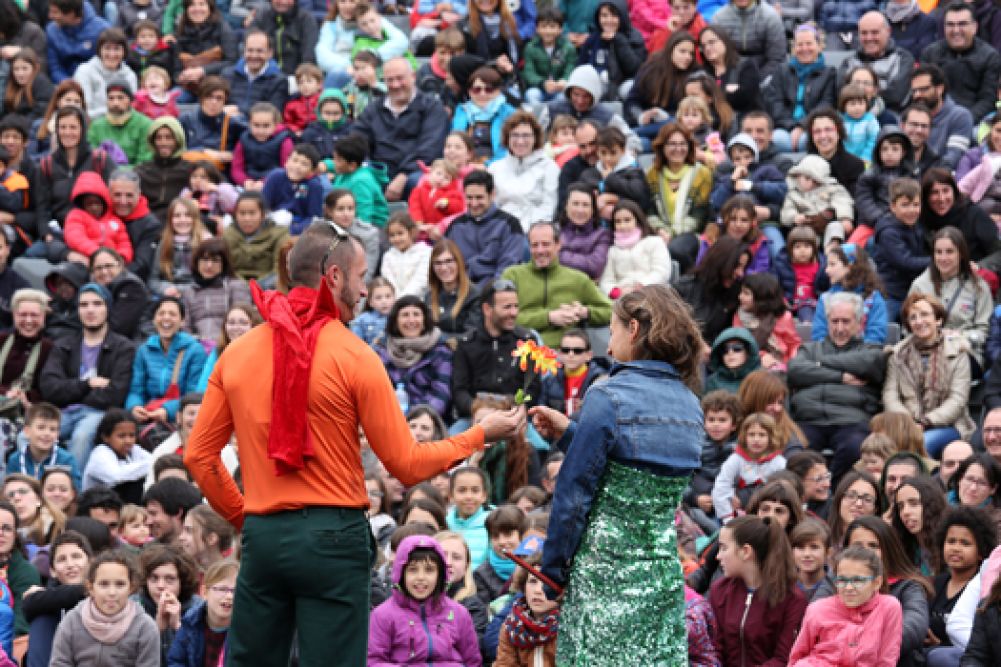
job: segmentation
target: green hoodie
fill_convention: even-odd
[[[746,328],[732,327],[725,330],[718,335],[713,344],[709,365],[709,373],[705,382],[705,393],[717,390],[725,390],[731,393],[736,394],[742,381],[752,372],[760,368],[759,349],[752,335]],[[723,363],[724,349],[724,344],[734,340],[742,342],[748,349],[747,359],[743,365],[735,369],[727,368]]]
[[[359,219],[383,228],[389,216],[389,208],[382,189],[389,183],[388,175],[385,166],[378,163],[366,163],[350,174],[335,174],[332,180],[333,187],[348,189],[354,194],[356,202],[356,214]]]
[[[90,145],[96,147],[106,140],[111,140],[121,148],[132,165],[150,160],[153,155],[152,148],[147,140],[147,133],[152,121],[147,116],[133,109],[131,110],[123,123],[114,123],[109,115],[102,116],[93,121],[88,128],[87,138]]]
[[[188,186],[192,165],[181,158],[186,149],[185,132],[177,119],[169,116],[164,116],[153,121],[149,127],[146,137],[152,152],[152,159],[137,165],[136,171],[140,177],[142,193],[146,196],[151,209],[161,221],[165,220],[166,211],[172,200],[178,197],[182,190]],[[154,136],[161,127],[169,128],[177,143],[177,147],[170,157],[162,158],[156,155]]]

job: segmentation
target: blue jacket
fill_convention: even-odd
[[[549,407],[565,413],[567,405],[565,395],[566,372],[561,366],[554,375],[548,375],[542,379],[537,404]],[[609,373],[610,365],[605,357],[597,356],[589,362],[587,371],[581,388],[580,399],[582,399],[590,387],[596,382],[603,380]]]
[[[795,294],[796,281],[787,245],[779,250],[771,265],[772,271],[778,278],[788,303],[792,305]],[[830,280],[826,273],[826,257],[821,252],[818,256],[818,270],[813,283],[815,292],[819,296],[829,288]]]
[[[158,335],[153,335],[137,349],[133,369],[132,380],[125,407],[130,410],[134,407],[145,405],[152,400],[163,397],[169,386],[177,356],[181,350],[185,351],[177,381],[181,396],[189,392],[195,391],[206,359],[206,354],[202,345],[196,338],[185,332],[177,332],[171,341],[169,348],[165,354]],[[175,399],[164,403],[170,419],[174,420],[180,401]]]
[[[730,175],[732,172],[718,171],[710,198],[711,209],[718,214],[727,200],[738,194],[748,194],[754,199],[755,204],[768,207],[770,212],[769,219],[778,221],[781,208],[787,195],[788,189],[785,177],[779,169],[772,165],[758,162],[751,165],[749,169],[749,177],[752,182],[752,189],[748,192],[737,192],[734,188],[734,183]]]
[[[514,4],[518,7],[513,12],[521,42],[526,43],[535,36],[537,14],[537,10],[534,0],[520,0],[520,2]]]
[[[54,468],[69,469],[76,489],[82,488],[82,482],[76,460],[72,454],[66,449],[57,445],[53,448],[53,452],[45,461],[36,462],[29,452],[26,444],[12,454],[7,464],[6,473],[21,473],[40,480],[47,468]]]
[[[319,177],[314,176],[300,183],[292,183],[283,168],[278,168],[269,173],[265,179],[262,194],[270,211],[287,210],[292,214],[292,223],[289,228],[290,235],[300,235],[314,218],[323,216],[323,203],[324,189]]]
[[[878,11],[878,6],[874,0],[840,0],[836,2],[828,2],[818,6],[820,10],[818,23],[828,32],[856,32],[858,23],[863,14],[870,11]]]
[[[239,143],[242,148],[244,163],[244,170],[248,178],[256,180],[263,179],[271,170],[282,166],[281,155],[283,145],[286,139],[292,137],[287,129],[280,129],[264,142],[256,140],[250,132],[244,132],[240,138]]]
[[[419,171],[418,160],[430,165],[440,154],[449,130],[448,116],[437,97],[419,92],[398,118],[381,102],[375,102],[368,105],[357,120],[354,129],[366,136],[371,149],[369,161],[385,163],[390,180],[402,172],[409,174]]]
[[[609,461],[667,476],[689,477],[701,464],[701,445],[704,437],[703,414],[696,396],[683,384],[677,371],[666,362],[643,360],[614,365],[607,381],[594,385],[587,394],[577,422],[571,424],[556,446],[567,453],[552,506],[548,533],[543,552],[542,572],[558,584],[566,583],[570,563],[579,546],[588,522],[588,515]],[[669,414],[654,406],[672,406]],[[636,401],[637,396],[648,397],[646,401]]]
[[[214,117],[207,116],[200,108],[195,111],[183,114],[180,119],[185,135],[185,144],[188,149],[194,150],[206,148],[217,150],[221,149],[222,126],[224,118],[224,113]],[[235,116],[230,116],[225,150],[232,151],[235,147],[246,126],[242,120]]]
[[[882,345],[886,340],[888,316],[884,296],[877,291],[863,298],[863,316],[864,322],[863,339],[865,343]],[[827,294],[844,291],[840,284],[834,284],[818,300],[811,331],[811,341],[821,341],[827,338],[828,330],[825,307]],[[862,297],[860,290],[855,291]]]
[[[112,27],[105,19],[97,14],[89,2],[85,1],[83,5],[83,14],[81,24],[71,27],[61,27],[50,21],[46,28],[48,66],[51,80],[55,84],[73,76],[77,67],[95,55],[97,39],[103,30]]]
[[[490,132],[491,154],[487,163],[491,163],[507,155],[507,150],[502,141],[502,128],[506,119],[515,112],[515,108],[505,101],[490,118]],[[461,104],[456,107],[452,123],[452,130],[459,131],[473,135],[475,130],[470,130],[478,123],[474,119],[478,117],[478,109],[471,100]]]
[[[845,113],[841,114],[846,134],[843,143],[846,150],[851,154],[868,162],[872,161],[876,142],[879,132],[880,126],[875,116],[871,111],[867,111],[861,118],[857,119],[850,117]]]
[[[205,633],[207,626],[207,603],[203,600],[198,600],[183,614],[181,624],[170,647],[167,657],[167,667],[202,667],[205,661]]]
[[[229,81],[231,89],[229,103],[236,105],[244,115],[248,114],[252,105],[260,100],[272,103],[279,110],[283,109],[288,99],[288,82],[287,77],[282,71],[274,60],[269,60],[262,73],[252,80],[248,77],[245,64],[245,59],[241,58],[233,67],[224,70],[223,77]]]
[[[917,61],[924,49],[936,41],[938,28],[937,23],[934,17],[923,12],[918,12],[907,22],[892,23],[891,39],[897,46],[910,52]]]
[[[527,246],[527,242],[520,222],[513,216],[492,205],[481,219],[477,219],[465,212],[451,222],[445,233],[445,237],[456,243],[461,251],[466,264],[468,277],[475,284],[499,276],[506,267],[523,262]]]
[[[458,516],[456,507],[452,507],[448,512],[446,519],[449,529],[462,535],[470,551],[470,569],[475,570],[486,560],[488,551],[490,547],[489,537],[485,527],[485,521],[492,507],[482,507],[473,515],[464,519]]]
[[[906,227],[890,212],[878,221],[875,228],[873,258],[876,263],[879,276],[883,282],[887,294],[891,299],[902,300],[906,297],[912,283],[930,265],[930,257],[927,252],[923,228],[919,222],[912,227]]]
[[[1001,356],[1001,306],[996,306],[991,316],[989,323],[989,331],[985,347],[986,357],[985,362],[985,367],[990,368],[998,357]]]
[[[351,133],[354,129],[352,121],[348,120],[335,129],[329,129],[322,120],[315,120],[304,129],[300,141],[312,145],[319,153],[321,159],[332,158],[334,145],[337,140]]]

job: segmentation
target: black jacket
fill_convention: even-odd
[[[148,279],[157,260],[159,243],[163,227],[159,220],[148,208],[148,204],[143,202],[143,207],[147,212],[141,216],[124,220],[133,250],[133,261],[127,265],[127,269],[143,281]]]
[[[681,277],[674,286],[682,298],[692,307],[695,318],[699,324],[704,341],[714,341],[723,330],[730,327],[738,304],[739,287],[712,293],[706,291],[702,282],[693,274],[689,273]]]
[[[492,338],[481,325],[462,336],[454,353],[452,365],[452,401],[460,417],[469,417],[472,402],[478,392],[513,395],[524,385],[524,374],[517,366],[511,354],[519,341],[533,339],[532,332],[517,326],[513,331],[503,333],[496,339]],[[535,379],[528,393],[533,396],[539,396],[539,380]]]
[[[412,173],[419,169],[418,160],[428,165],[439,156],[450,127],[450,121],[441,104],[434,96],[418,91],[415,97],[398,118],[383,104],[369,104],[354,125],[354,130],[365,135],[370,147],[369,160],[385,164],[391,179],[401,172]]]
[[[235,63],[239,52],[237,38],[225,19],[221,17],[218,21],[209,20],[198,26],[189,25],[182,29],[178,29],[175,33],[178,58],[183,54],[195,56],[216,47],[222,47],[222,58],[201,66],[205,71],[206,75],[218,75],[227,67]],[[174,78],[180,72],[174,72]]]
[[[42,394],[46,400],[62,408],[72,404],[81,403],[100,410],[123,405],[128,394],[132,375],[132,369],[136,344],[120,335],[108,330],[97,359],[97,375],[111,380],[106,388],[91,388],[87,380],[79,379],[80,370],[82,335],[66,336],[56,341],[41,374],[40,382]]]
[[[303,63],[316,63],[315,50],[319,32],[319,27],[313,15],[307,11],[300,11],[298,5],[294,3],[289,11],[281,14],[277,13],[269,3],[256,19],[256,25],[270,35],[274,48],[274,58],[285,75],[294,75],[297,67]]]
[[[149,303],[149,293],[144,282],[139,277],[127,270],[123,270],[108,286],[113,298],[109,314],[109,325],[112,331],[130,339],[135,339],[140,333],[140,322]]]
[[[1001,664],[1001,609],[996,604],[990,606],[983,610],[976,613],[973,626],[965,652],[962,657],[961,667],[986,667]]]
[[[798,88],[800,81],[792,66],[787,63],[776,71],[764,92],[765,107],[774,121],[775,127],[790,131],[799,124],[793,118]],[[803,107],[806,112],[825,107],[835,107],[837,95],[837,72],[830,66],[810,73],[807,78],[803,95]]]
[[[557,411],[565,413],[567,406],[565,396],[565,387],[566,375],[564,370],[561,366],[554,375],[547,376],[543,380],[537,404],[552,408]],[[589,363],[579,398],[582,399],[590,387],[596,382],[606,377],[610,371],[611,365],[605,356],[596,356]]]
[[[975,125],[987,115],[994,111],[999,77],[1001,77],[1001,56],[989,43],[975,37],[973,47],[964,52],[957,52],[951,49],[944,39],[933,43],[924,50],[920,59],[923,64],[933,64],[938,66],[944,71],[948,85],[948,93],[957,104],[968,109]]]
[[[639,205],[643,211],[648,212],[652,210],[652,200],[649,187],[644,173],[638,166],[634,166],[615,171],[603,178],[596,167],[591,167],[580,176],[580,180],[603,193],[615,194],[621,199],[628,199]]]
[[[737,66],[729,68],[720,79],[711,68],[707,66],[710,75],[719,80],[728,102],[735,112],[741,116],[751,111],[764,109],[761,92],[762,76],[753,58],[741,58]],[[732,93],[727,87],[731,85],[736,86]],[[806,109],[813,109],[808,105]]]
[[[47,177],[40,168],[37,184],[36,228],[40,237],[48,233],[48,224],[53,218],[62,224],[73,205],[70,196],[75,183],[80,174],[85,171],[94,171],[94,151],[82,140],[75,167],[69,167],[63,148],[57,148],[52,155],[50,173]],[[100,175],[107,182],[111,172],[117,165],[106,154]]]

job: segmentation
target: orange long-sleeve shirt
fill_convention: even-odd
[[[457,464],[484,445],[484,431],[478,426],[448,440],[418,444],[413,438],[382,363],[370,347],[351,333],[340,321],[330,321],[321,331],[311,366],[307,418],[316,454],[301,471],[279,476],[267,452],[272,407],[273,365],[272,328],[266,324],[255,328],[227,347],[212,373],[196,423],[185,450],[184,463],[215,510],[239,529],[245,514],[265,514],[314,506],[333,506],[365,509],[368,505],[357,426],[362,426],[372,449],[391,473],[406,485],[414,485]],[[237,436],[240,466],[246,493],[243,497],[219,456],[234,430]]]

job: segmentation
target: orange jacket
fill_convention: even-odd
[[[329,506],[365,509],[369,506],[361,460],[359,425],[364,431],[372,449],[392,475],[409,487],[450,468],[484,446],[484,431],[478,426],[445,441],[417,443],[413,438],[382,363],[371,348],[338,321],[330,321],[321,331],[311,367],[307,416],[316,454],[301,471],[278,476],[267,453],[273,380],[272,359],[272,327],[261,324],[228,346],[212,372],[196,424],[185,450],[184,463],[215,511],[239,529],[245,514],[266,514],[312,506]],[[240,463],[246,496],[242,495],[219,456],[235,429]]]

